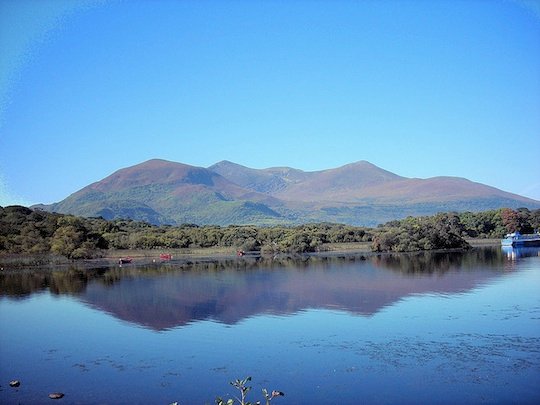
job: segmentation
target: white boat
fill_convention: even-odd
[[[540,233],[536,232],[532,234],[522,234],[517,232],[507,234],[501,241],[502,246],[510,246],[514,247],[521,246],[540,246]]]

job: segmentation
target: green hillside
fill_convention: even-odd
[[[291,168],[251,169],[225,160],[207,169],[169,161],[154,159],[131,167],[121,169],[107,177],[76,192],[57,204],[37,206],[43,210],[87,217],[102,217],[106,219],[129,218],[155,224],[175,224],[192,223],[203,225],[253,224],[258,225],[300,224],[314,222],[326,222],[343,223],[360,226],[373,226],[387,221],[413,216],[431,215],[440,212],[480,211],[504,207],[515,208],[526,207],[531,209],[540,208],[540,202],[516,195],[465,179],[452,177],[436,177],[428,179],[410,179],[399,176],[364,161],[322,171],[306,172]]]

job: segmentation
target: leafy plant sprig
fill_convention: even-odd
[[[247,377],[241,380],[239,379],[229,383],[233,386],[240,391],[240,398],[236,397],[225,400],[220,397],[216,398],[216,405],[234,405],[236,399],[240,405],[259,405],[262,403],[259,401],[252,403],[246,400],[247,394],[252,388],[246,384],[251,381],[251,377]],[[266,405],[270,405],[270,402],[276,397],[280,396],[284,396],[284,393],[280,391],[274,390],[269,393],[265,387],[262,391],[264,396]]]

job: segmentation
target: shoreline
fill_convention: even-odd
[[[368,256],[380,254],[414,254],[418,253],[452,251],[450,250],[428,250],[409,252],[371,252],[371,242],[352,242],[350,243],[340,243],[323,245],[320,251],[294,254],[282,253],[274,255],[261,255],[260,251],[247,252],[242,256],[238,256],[235,249],[228,247],[171,249],[116,250],[104,251],[103,256],[91,259],[85,259],[71,260],[64,257],[47,254],[12,254],[0,255],[0,271],[6,272],[15,271],[34,270],[39,267],[46,268],[80,267],[85,268],[114,267],[114,266],[123,267],[159,264],[172,264],[183,265],[195,262],[210,262],[222,260],[240,260],[266,258],[305,257],[318,257],[342,255],[361,256]],[[474,248],[500,246],[500,239],[468,239],[467,242]],[[128,257],[132,258],[133,262],[123,264],[119,263],[120,259]],[[172,254],[170,260],[160,258],[160,254]]]
[[[468,238],[470,239],[465,239],[473,248],[477,247],[492,246],[501,246],[501,239],[488,239],[472,238]]]

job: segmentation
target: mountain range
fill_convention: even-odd
[[[310,172],[288,167],[276,167],[264,169],[253,169],[228,161],[222,161],[206,168],[158,159],[153,159],[133,166],[121,169],[101,180],[85,187],[58,203],[34,206],[45,210],[90,217],[100,216],[106,219],[127,218],[146,221],[155,224],[180,224],[184,223],[225,225],[234,224],[274,225],[314,222],[337,222],[355,225],[371,226],[410,215],[428,215],[443,211],[477,211],[507,207],[540,208],[540,202],[459,177],[436,177],[424,179],[403,177],[378,167],[366,161],[361,161],[336,168]]]

